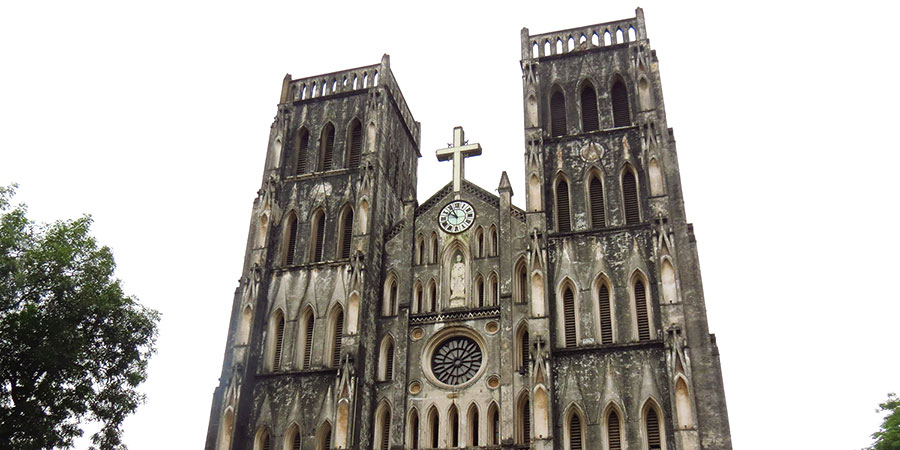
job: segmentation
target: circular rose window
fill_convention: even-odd
[[[437,380],[448,385],[460,385],[472,379],[478,372],[482,364],[482,351],[479,345],[471,338],[464,336],[454,336],[440,343],[434,350],[431,361],[432,371]]]

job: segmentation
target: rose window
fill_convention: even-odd
[[[434,376],[441,382],[450,385],[458,385],[467,382],[477,374],[482,364],[482,351],[480,347],[473,339],[463,336],[456,336],[441,342],[434,350],[431,363]]]

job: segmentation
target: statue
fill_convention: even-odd
[[[462,255],[457,254],[450,273],[450,307],[460,306],[464,306],[466,297],[465,289],[466,279],[466,264],[462,260]],[[460,299],[462,303],[457,303]]]

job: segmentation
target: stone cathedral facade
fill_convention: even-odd
[[[666,121],[657,57],[648,40],[641,9],[634,18],[535,35],[521,30],[521,58],[524,108],[525,210],[512,204],[513,189],[504,172],[496,189],[484,189],[464,179],[464,160],[483,151],[457,127],[452,146],[435,152],[439,159],[453,161],[453,180],[421,204],[417,202],[417,160],[435,150],[421,147],[420,127],[403,97],[386,55],[378,64],[300,79],[286,75],[270,136],[261,187],[254,203],[242,277],[235,294],[221,378],[213,397],[206,449],[243,450],[454,448],[653,450],[731,449],[731,441],[717,346],[708,328],[694,234],[685,217],[674,137]]]

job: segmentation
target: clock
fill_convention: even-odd
[[[459,233],[468,229],[474,222],[476,216],[474,208],[468,202],[457,200],[446,205],[441,211],[439,215],[439,222],[440,226],[445,232],[453,234]]]

